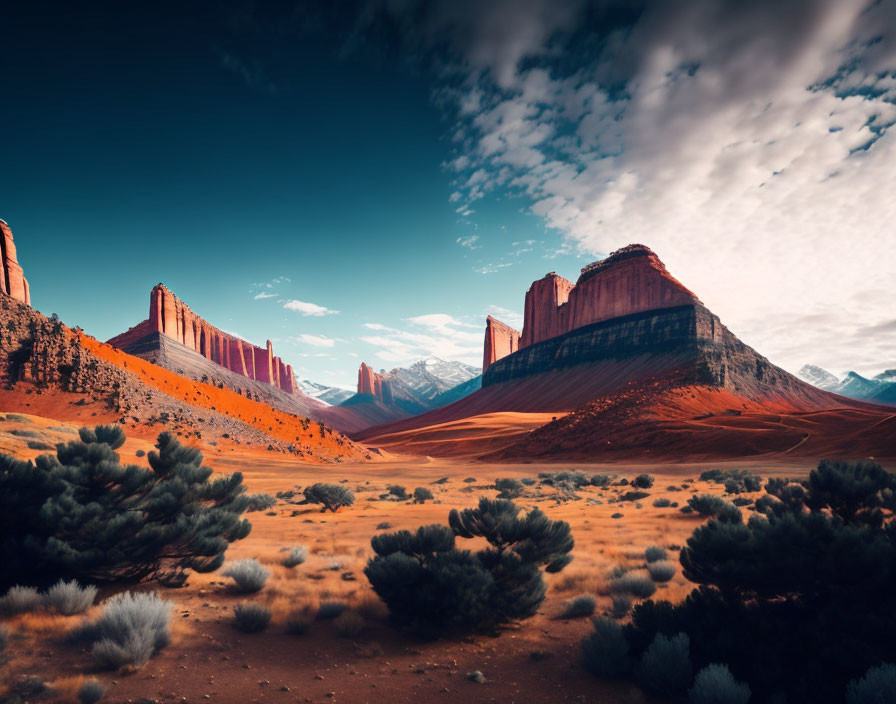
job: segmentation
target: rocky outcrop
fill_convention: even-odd
[[[153,333],[161,333],[219,365],[248,378],[266,383],[290,393],[296,391],[292,368],[274,355],[271,342],[267,341],[265,348],[260,348],[216,328],[196,314],[166,287],[160,283],[151,290],[149,318],[107,342],[125,352]]]
[[[11,229],[5,221],[0,220],[0,290],[27,305],[31,304],[29,283],[24,276],[22,267],[18,263],[16,250]]]
[[[358,394],[367,394],[373,396],[379,401],[387,405],[393,405],[394,399],[391,382],[384,374],[375,371],[369,366],[362,362],[359,369],[357,391]]]
[[[486,322],[483,361],[483,374],[492,363],[515,352],[519,349],[520,333],[516,330],[489,315]]]
[[[520,349],[594,323],[641,312],[698,303],[697,297],[670,275],[655,253],[645,246],[635,244],[618,250],[605,259],[585,267],[575,285],[553,272],[532,284],[525,297],[524,325],[519,344]]]

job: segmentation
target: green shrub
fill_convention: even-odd
[[[662,497],[654,500],[653,505],[654,507],[663,508],[671,506],[671,501],[667,498]]]
[[[46,604],[61,614],[67,616],[84,613],[91,607],[97,594],[97,588],[90,585],[83,587],[76,581],[66,582],[61,580],[48,590],[45,598]]]
[[[618,619],[625,618],[631,610],[632,606],[632,601],[631,597],[625,594],[617,594],[612,596],[612,602],[611,614],[613,618]]]
[[[243,559],[229,564],[226,569],[221,572],[221,576],[228,577],[234,580],[234,589],[242,593],[254,593],[260,591],[264,586],[270,574],[268,570],[257,561],[253,559]]]
[[[686,633],[679,633],[669,639],[659,633],[643,656],[636,669],[636,675],[638,682],[645,691],[654,694],[666,696],[673,696],[683,694],[692,681],[693,671],[690,655],[690,640]]]
[[[663,548],[658,546],[650,546],[645,551],[645,560],[649,563],[663,561],[668,559],[667,551]]]
[[[726,493],[735,494],[760,491],[761,487],[761,477],[758,475],[748,470],[709,470],[701,473],[699,480],[725,485]]]
[[[407,491],[405,487],[400,485],[388,485],[387,488],[388,495],[395,498],[397,500],[403,501],[409,498]]]
[[[635,477],[631,482],[631,486],[636,487],[634,488],[648,489],[652,487],[654,483],[654,476],[644,473]]]
[[[337,484],[317,483],[304,489],[305,502],[315,504],[322,504],[321,512],[329,511],[336,512],[340,508],[346,506],[351,506],[354,502],[354,494],[344,486]]]
[[[522,483],[515,479],[511,478],[503,478],[495,480],[495,487],[499,492],[498,497],[502,499],[511,499],[519,497],[522,493],[523,489]]]
[[[590,480],[590,484],[594,486],[603,488],[609,486],[610,482],[612,481],[612,477],[610,475],[602,474],[596,474],[591,476]]]
[[[71,638],[77,642],[92,646],[91,653],[95,661],[102,667],[109,669],[118,669],[123,667],[140,668],[155,654],[170,643],[170,626],[173,603],[163,600],[155,593],[141,593],[123,592],[104,601],[102,615],[94,621],[85,622],[72,631]]]
[[[84,681],[78,689],[77,696],[80,704],[95,704],[102,699],[106,692],[105,686],[96,679],[89,679]]]
[[[0,613],[9,615],[13,615],[30,612],[39,608],[43,605],[44,599],[36,588],[17,585],[10,588],[0,601]]]
[[[675,565],[668,561],[659,561],[648,563],[647,568],[649,574],[653,581],[657,583],[664,583],[670,581],[675,574],[676,570]]]
[[[746,684],[735,681],[727,665],[713,663],[704,668],[695,676],[693,686],[689,691],[689,700],[691,704],[747,704],[751,696],[750,688]]]
[[[691,497],[688,501],[688,505],[694,511],[702,516],[712,516],[726,522],[739,523],[743,520],[740,512],[732,503],[713,495],[704,494]]]
[[[881,704],[891,702],[896,702],[896,667],[892,664],[885,664],[870,668],[860,680],[850,681],[846,693],[846,704]]]
[[[271,508],[276,505],[276,498],[267,494],[253,494],[247,495],[247,505],[246,512],[252,512],[263,511]]]
[[[329,601],[323,602],[319,605],[316,615],[316,620],[332,620],[342,615],[348,608],[346,603],[334,601]]]
[[[241,517],[247,503],[240,474],[211,479],[212,469],[203,466],[200,451],[180,445],[170,433],[162,433],[148,459],[150,468],[121,464],[116,451],[126,440],[119,426],[101,426],[80,429],[80,440],[57,445],[56,455],[42,455],[30,463],[0,454],[0,559],[2,584],[28,583],[46,587],[61,578],[84,581],[136,581],[161,575],[167,570],[213,571],[221,565],[227,545],[248,535],[251,525]]]
[[[550,572],[560,571],[572,558],[568,555],[574,544],[567,523],[550,520],[537,508],[521,516],[519,508],[509,501],[482,498],[477,508],[448,514],[450,527],[438,525],[423,526],[414,533],[406,530],[374,536],[371,543],[376,556],[368,562],[365,572],[374,590],[388,607],[394,624],[426,636],[455,632],[490,631],[507,622],[532,616],[544,598],[546,590],[540,567]],[[475,553],[455,548],[455,537],[468,538],[483,537],[491,546]]]
[[[304,563],[307,559],[308,553],[307,549],[303,546],[297,546],[290,549],[284,557],[281,563],[288,568],[292,568]]]
[[[586,669],[599,677],[619,677],[629,674],[632,668],[632,660],[629,653],[629,646],[624,636],[622,627],[614,621],[600,617],[593,620],[594,631],[582,640],[583,658],[583,663]]]
[[[656,591],[656,587],[654,581],[647,575],[636,573],[628,573],[610,581],[610,588],[611,592],[629,594],[638,598],[647,598],[653,595]]]
[[[241,631],[248,633],[255,633],[263,631],[268,627],[272,617],[272,611],[266,606],[260,603],[246,602],[235,606],[233,610],[234,619],[233,623],[234,627]]]
[[[594,613],[596,606],[596,601],[594,597],[589,595],[580,595],[569,601],[565,604],[562,612],[561,617],[565,619],[581,618],[590,616]]]
[[[432,491],[427,488],[423,487],[418,487],[414,489],[413,496],[413,503],[418,504],[422,504],[429,500],[433,500],[434,497]]]

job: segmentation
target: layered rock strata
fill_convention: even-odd
[[[22,267],[18,263],[16,250],[11,229],[5,221],[0,220],[0,291],[27,305],[31,304],[30,290],[28,282],[24,276]]]
[[[483,359],[483,374],[492,363],[515,352],[519,349],[520,333],[516,330],[489,315],[486,322]]]
[[[196,314],[166,287],[160,283],[151,290],[149,318],[107,342],[126,352],[153,333],[161,333],[219,365],[250,379],[266,383],[290,393],[296,390],[292,367],[273,354],[272,343],[268,340],[265,348],[260,348],[216,328]]]

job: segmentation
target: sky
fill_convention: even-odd
[[[839,374],[851,369],[870,375],[896,366],[896,128],[896,1],[604,2],[585,0],[385,0],[287,3],[230,1],[217,3],[91,3],[89,8],[36,1],[0,11],[3,26],[0,215],[11,225],[36,307],[105,340],[146,318],[150,288],[161,280],[207,321],[257,344],[267,339],[303,379],[353,387],[360,360],[386,370],[431,355],[480,365],[484,319],[490,313],[519,328],[526,288],[550,270],[574,280],[582,266],[632,242],[645,243],[742,340],[790,371],[812,362]]]

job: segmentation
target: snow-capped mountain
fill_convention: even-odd
[[[337,405],[351,397],[354,393],[353,391],[337,387],[331,387],[305,379],[298,379],[297,383],[300,390],[307,395],[329,405]]]
[[[804,365],[797,374],[800,378],[817,387],[827,391],[851,398],[877,403],[896,404],[896,370],[887,370],[870,379],[864,377],[853,371],[847,372],[842,379],[821,368],[814,365]]]
[[[479,375],[481,370],[465,363],[453,361],[446,361],[435,357],[431,357],[417,362],[406,368],[397,368],[389,372],[389,377],[393,382],[393,392],[396,386],[402,387],[412,395],[420,399],[431,401],[443,393]]]

